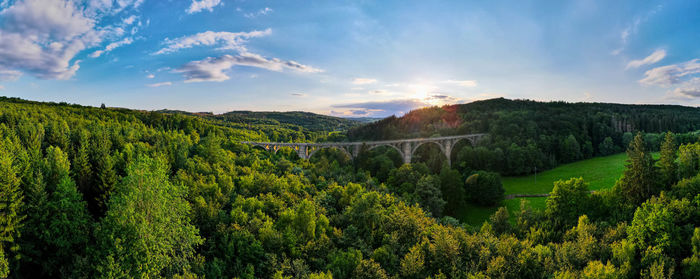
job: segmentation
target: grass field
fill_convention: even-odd
[[[613,155],[589,159],[562,165],[556,168],[538,173],[535,182],[535,175],[522,176],[518,177],[503,177],[502,181],[507,195],[514,194],[541,194],[551,192],[554,182],[560,180],[565,180],[574,177],[583,177],[586,182],[589,183],[589,189],[594,190],[607,189],[613,187],[616,181],[621,175],[624,169],[624,163],[628,156],[624,153],[621,153]],[[517,198],[506,200],[501,205],[490,207],[484,207],[472,204],[465,205],[456,217],[463,222],[475,226],[479,226],[501,206],[506,206],[513,217],[515,211],[519,210],[520,203],[522,199],[527,199],[532,207],[536,209],[544,209],[545,205],[546,197],[534,197],[532,198]],[[658,152],[653,156],[658,158]]]
[[[544,171],[536,175],[532,175],[516,177],[504,177],[502,180],[507,195],[512,194],[534,194],[549,193],[553,188],[553,182],[563,179],[568,179],[574,177],[582,177],[589,185],[589,190],[598,190],[612,187],[623,172],[624,168],[624,163],[627,158],[626,153],[620,153],[614,155],[589,159],[562,165],[550,170]]]

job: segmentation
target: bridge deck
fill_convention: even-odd
[[[470,137],[481,137],[487,135],[482,133],[480,134],[474,134],[453,136],[437,137],[425,138],[403,139],[396,140],[374,141],[367,141],[345,142],[333,142],[311,143],[296,143],[274,142],[263,142],[243,141],[240,143],[249,144],[264,145],[287,146],[313,146],[324,147],[347,146],[353,146],[365,144],[370,144],[374,145],[381,144],[413,143],[417,142],[436,141],[469,138]]]

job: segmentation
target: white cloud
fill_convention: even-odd
[[[477,86],[477,82],[474,80],[448,80],[444,82],[446,83],[453,84],[463,87],[475,87]]]
[[[100,56],[105,53],[109,52],[119,47],[133,43],[133,39],[129,37],[127,37],[122,40],[108,44],[105,48],[104,50],[98,50],[90,54],[90,57],[95,58],[99,57]]]
[[[146,77],[146,78],[151,79],[155,78],[155,75],[153,74],[148,74]]]
[[[266,15],[272,12],[273,11],[271,8],[267,7],[264,8],[257,11],[257,12],[243,14],[247,18],[254,18],[260,16]]]
[[[353,84],[360,85],[372,84],[377,82],[377,80],[376,79],[366,78],[354,78],[352,82]]]
[[[203,10],[207,10],[212,13],[214,7],[215,7],[220,4],[221,4],[221,0],[202,0],[198,1],[196,0],[192,0],[192,2],[188,9],[185,11],[189,14],[191,14],[199,12]]]
[[[689,61],[681,63],[658,67],[649,70],[644,73],[645,77],[638,81],[642,84],[647,85],[654,85],[666,87],[682,82],[682,78],[688,76],[700,73],[700,66],[699,59],[694,59]]]
[[[91,1],[84,6],[78,6],[74,1],[56,0],[25,0],[15,2],[10,6],[0,12],[2,23],[0,30],[0,68],[28,73],[36,77],[44,79],[68,79],[73,76],[80,67],[80,60],[74,60],[75,56],[86,49],[96,46],[104,40],[111,39],[121,36],[124,32],[123,28],[112,26],[97,26],[102,16],[115,13],[115,11],[138,6],[142,1],[132,1],[126,0],[114,1]]]
[[[248,66],[261,68],[273,71],[281,71],[285,69],[301,72],[312,73],[322,72],[322,70],[293,61],[284,61],[276,58],[268,59],[256,54],[246,52],[236,56],[226,55],[214,58],[210,57],[200,60],[190,62],[173,71],[177,73],[182,73],[185,78],[185,82],[223,81],[230,79],[224,72],[237,65],[244,66]]]
[[[651,55],[650,55],[640,60],[636,60],[630,61],[626,67],[626,69],[633,68],[637,68],[641,66],[653,64],[662,60],[666,55],[666,51],[662,49],[654,51]]]
[[[148,87],[153,87],[151,88],[156,87],[167,86],[171,86],[172,84],[172,82],[159,82],[161,83],[157,83],[147,84]]]
[[[700,97],[700,77],[696,77],[682,83],[676,88],[672,92],[674,96],[685,98],[695,98]]]
[[[233,33],[231,32],[218,32],[208,31],[174,39],[165,39],[164,44],[166,46],[153,54],[165,54],[175,52],[182,49],[191,48],[197,46],[204,46],[223,45],[218,49],[227,50],[236,50],[240,52],[246,51],[244,44],[248,38],[261,37],[271,34],[271,29],[267,29],[262,31],[240,32]]]
[[[138,17],[134,15],[132,15],[128,17],[123,19],[122,22],[122,24],[127,26],[133,24]]]
[[[0,81],[14,81],[18,79],[22,74],[20,71],[12,70],[6,70],[0,69]]]

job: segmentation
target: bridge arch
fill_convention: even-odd
[[[345,148],[344,148],[341,146],[324,146],[316,148],[315,148],[308,154],[308,158],[311,159],[311,157],[319,151],[325,149],[335,149],[339,150],[347,156],[349,160],[353,160],[354,158],[350,152]]]
[[[400,148],[393,144],[387,143],[383,143],[381,144],[376,144],[369,146],[368,151],[379,147],[386,146],[390,147],[397,151],[402,158],[406,157],[405,156],[404,152]]]
[[[456,162],[457,160],[457,155],[461,149],[467,146],[470,146],[471,148],[475,148],[478,141],[479,140],[477,140],[473,138],[461,138],[454,140],[451,145],[451,148],[448,153],[445,155],[449,157],[451,162]],[[462,144],[464,145],[459,145]]]
[[[450,159],[448,154],[446,150],[449,148],[448,143],[440,141],[427,141],[418,143],[412,146],[410,160],[408,163],[416,162],[420,160],[427,164],[429,168],[435,171],[439,171],[444,163],[447,162],[447,164],[451,166]],[[427,148],[433,148],[438,154],[429,153],[430,155],[426,158],[422,158],[418,152],[421,149],[425,149]],[[440,161],[430,161],[429,158],[435,158]],[[423,152],[422,155],[426,155]]]

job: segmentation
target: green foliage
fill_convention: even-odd
[[[441,163],[445,158],[426,147],[419,151],[422,163],[406,164],[392,147],[366,150],[351,164],[343,152],[331,149],[319,151],[310,161],[301,160],[288,147],[272,154],[239,143],[243,140],[314,141],[345,138],[341,131],[329,134],[335,120],[314,120],[314,115],[301,115],[298,122],[265,118],[265,114],[223,117],[204,114],[160,113],[3,99],[0,103],[0,166],[2,186],[5,237],[0,247],[0,277],[27,278],[514,278],[630,278],[663,276],[690,277],[696,275],[700,197],[697,185],[697,162],[693,163],[695,134],[677,134],[674,139],[683,146],[678,162],[687,178],[678,182],[669,193],[641,201],[641,207],[614,191],[587,192],[584,181],[551,182],[563,178],[583,176],[593,190],[610,188],[624,154],[572,164],[557,177],[541,171],[554,166],[568,153],[570,158],[588,158],[609,137],[617,151],[630,127],[647,131],[643,146],[648,151],[659,147],[661,129],[680,132],[695,128],[691,113],[680,107],[670,107],[680,117],[651,125],[645,110],[664,113],[660,106],[643,107],[494,100],[472,104],[468,111],[453,107],[424,109],[403,118],[390,118],[373,127],[395,122],[402,125],[376,130],[377,136],[396,137],[421,136],[405,131],[425,131],[427,136],[486,131],[491,135],[475,148],[463,140],[454,146],[454,169]],[[528,192],[543,193],[555,188],[545,211],[545,197],[502,200],[504,192],[498,175],[484,169],[513,174],[533,172],[538,169],[538,184],[533,184],[533,177],[505,178],[507,194]],[[454,214],[493,216],[478,229],[446,215]],[[519,211],[474,206],[473,202],[489,200],[512,210],[523,200],[532,201],[532,207],[525,204]]]
[[[661,183],[664,187],[669,187],[674,184],[677,180],[677,169],[676,160],[677,156],[676,154],[678,149],[675,143],[674,135],[669,132],[666,135],[660,151],[661,156],[658,162],[659,168],[659,172]]]
[[[632,204],[636,205],[641,203],[645,200],[658,192],[660,187],[659,186],[658,173],[650,153],[646,149],[645,143],[642,134],[638,133],[630,144],[627,151],[628,157],[626,168],[622,176],[615,186],[616,190]]]
[[[693,278],[693,276],[697,277],[700,273],[700,228],[695,227],[693,235],[691,240],[692,250],[692,255],[687,258],[683,259],[682,263],[685,277],[688,278]]]
[[[598,148],[599,153],[603,156],[605,156],[613,154],[617,151],[613,141],[611,137],[605,137],[605,138],[600,144]]]
[[[464,185],[463,178],[457,170],[453,169],[446,165],[444,165],[439,176],[440,180],[441,194],[446,202],[445,209],[445,215],[452,215],[458,211],[464,204],[465,200]]]
[[[569,227],[573,225],[580,215],[584,214],[590,208],[590,202],[588,186],[582,178],[573,178],[566,181],[561,180],[554,183],[554,188],[547,199],[547,206],[545,212],[545,216],[551,221],[555,227],[560,229]]]
[[[140,157],[137,161],[128,167],[126,176],[119,185],[110,199],[106,216],[98,225],[96,235],[98,244],[94,259],[97,274],[101,277],[116,277],[127,276],[139,278],[150,277],[171,276],[189,268],[189,260],[193,257],[194,248],[202,242],[195,227],[189,223],[189,205],[183,198],[183,188],[172,184],[168,180],[166,167],[161,159],[151,159],[147,157]]]
[[[432,175],[428,175],[423,177],[417,182],[414,194],[418,202],[426,211],[431,212],[433,216],[437,217],[441,217],[444,207],[447,202],[443,200],[443,196],[440,190],[440,181],[438,177]]]
[[[14,155],[16,145],[7,138],[0,141],[0,247],[3,251],[0,260],[0,277],[9,275],[6,268],[10,258],[17,255],[19,248],[15,241],[20,235],[20,230],[22,226],[22,222],[25,218],[21,211],[23,204],[23,193],[19,186],[21,181],[18,175],[18,163]]]
[[[687,178],[691,177],[697,174],[700,167],[700,144],[695,143],[689,144],[681,145],[678,151],[678,175],[680,179]]]
[[[570,162],[578,160],[582,158],[581,147],[576,139],[573,135],[569,135],[568,137],[564,139],[560,146],[561,162]]]
[[[502,200],[505,191],[501,182],[500,174],[496,173],[483,171],[479,171],[467,178],[465,182],[465,191],[471,202],[482,205],[492,205],[496,204]]]

